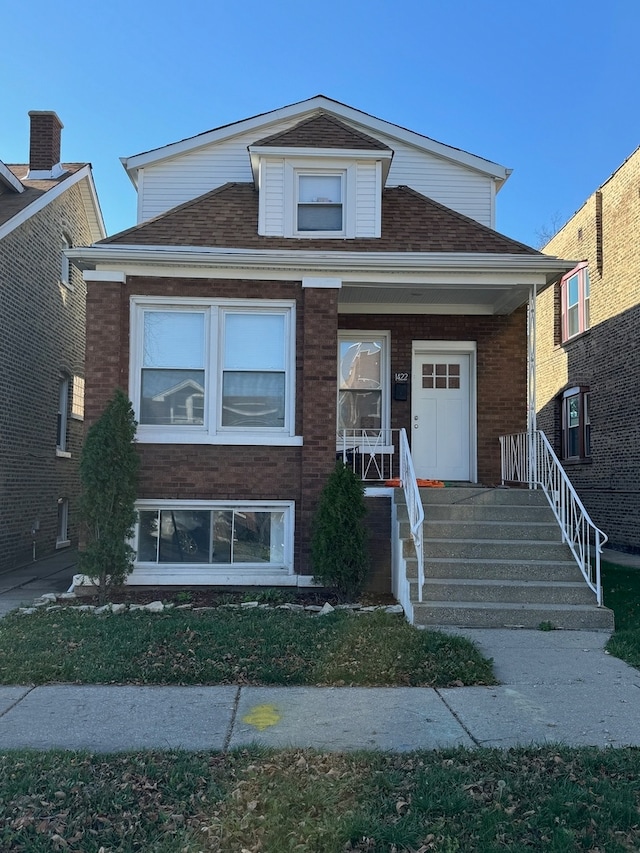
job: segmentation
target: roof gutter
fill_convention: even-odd
[[[67,255],[82,269],[104,269],[143,264],[158,266],[185,267],[265,268],[304,271],[366,272],[411,273],[465,272],[544,275],[548,285],[574,267],[576,263],[545,255],[466,253],[346,252],[300,251],[167,246],[105,245],[69,249]]]

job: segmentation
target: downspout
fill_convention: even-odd
[[[537,486],[537,468],[536,413],[536,285],[530,285],[527,321],[528,352],[527,403],[527,434],[528,456],[528,472],[529,488],[534,490]]]

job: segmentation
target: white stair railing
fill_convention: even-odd
[[[399,433],[400,466],[400,478],[406,503],[411,533],[416,553],[418,576],[418,601],[422,603],[423,597],[424,575],[423,545],[423,532],[424,510],[417,482],[406,431],[403,427]]]
[[[598,606],[602,605],[601,566],[601,551],[608,538],[592,521],[577,494],[570,480],[543,432],[537,429],[532,436],[524,433],[500,437],[502,472],[502,484],[513,482],[543,489],[561,529],[563,539],[568,545],[587,583],[596,595]]]

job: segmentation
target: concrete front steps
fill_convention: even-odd
[[[594,593],[589,589],[567,545],[562,543],[560,530],[542,491],[473,487],[420,490],[425,512],[424,533],[425,580],[422,603],[418,601],[417,565],[413,559],[406,560],[414,624],[423,626],[510,627],[538,628],[543,622],[558,628],[613,630],[613,612],[606,608],[597,606]],[[401,536],[407,543],[407,555],[413,552],[407,523],[400,523]]]

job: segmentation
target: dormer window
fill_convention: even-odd
[[[344,234],[344,194],[345,172],[331,173],[305,173],[297,172],[296,176],[297,180],[297,232],[328,232],[339,235]]]

